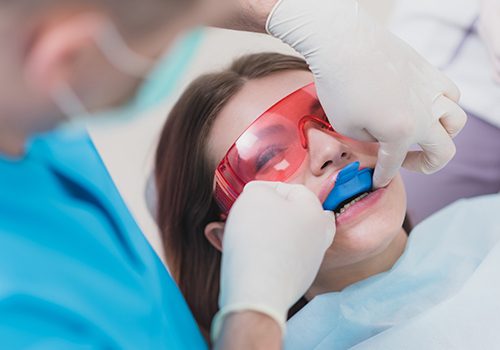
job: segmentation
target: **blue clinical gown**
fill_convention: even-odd
[[[146,240],[120,196],[86,132],[74,132],[68,133],[58,132],[34,139],[28,148],[26,156],[21,161],[0,157],[0,348],[5,349],[188,349],[206,349],[206,345],[181,294],[160,260]]]

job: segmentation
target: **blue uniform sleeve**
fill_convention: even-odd
[[[2,348],[14,350],[21,349],[94,349],[113,348],[99,337],[92,328],[80,323],[65,310],[61,310],[58,306],[46,303],[42,300],[26,295],[15,295],[0,301],[0,336]]]
[[[21,162],[0,161],[0,349],[129,349],[133,350],[164,349],[206,349],[206,345],[185,300],[164,266],[147,241],[128,210],[87,134],[69,135],[55,135],[33,142],[28,157]]]

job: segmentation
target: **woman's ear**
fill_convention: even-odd
[[[207,239],[215,248],[221,252],[222,252],[222,246],[224,231],[225,224],[222,222],[212,222],[207,225],[204,232]]]

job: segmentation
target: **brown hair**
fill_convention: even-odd
[[[158,204],[157,217],[167,256],[173,273],[203,333],[208,336],[211,322],[218,309],[218,302],[221,254],[209,243],[204,234],[205,226],[211,222],[220,221],[220,211],[212,196],[215,165],[211,163],[207,151],[208,137],[214,121],[223,107],[244,85],[246,81],[267,76],[280,71],[291,70],[309,70],[305,61],[297,57],[273,53],[259,53],[245,56],[237,60],[227,69],[217,73],[204,75],[195,80],[182,95],[170,113],[163,129],[157,151],[155,165],[155,176],[158,195]]]

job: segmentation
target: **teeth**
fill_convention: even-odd
[[[346,211],[349,207],[353,205],[357,202],[363,199],[370,194],[367,192],[365,192],[348,203],[343,206],[340,210],[339,212],[335,213],[335,217],[337,218]]]

